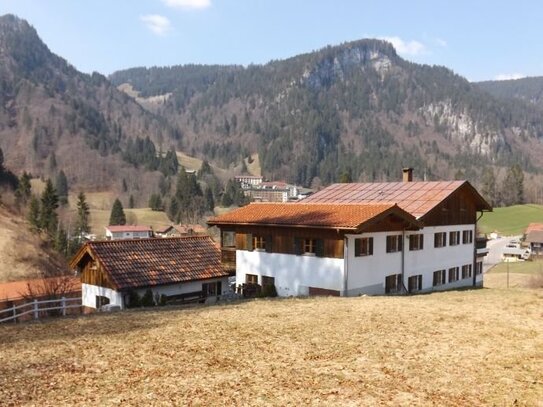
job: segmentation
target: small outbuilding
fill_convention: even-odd
[[[181,301],[193,299],[204,299],[221,295],[227,291],[229,273],[222,268],[220,260],[220,251],[209,236],[189,236],[185,237],[157,239],[155,238],[100,241],[87,242],[76,254],[70,262],[70,267],[81,275],[82,305],[91,308],[97,308],[109,304],[124,308],[130,305],[130,300],[136,292],[141,298],[149,288],[156,299],[162,298],[168,301]]]
[[[526,230],[526,237],[525,242],[530,245],[531,253],[534,256],[539,256],[543,255],[543,223],[530,223]]]

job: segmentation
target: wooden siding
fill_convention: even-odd
[[[302,238],[323,239],[324,245],[324,250],[323,257],[336,258],[343,258],[344,254],[344,233],[332,230],[318,229],[270,227],[246,226],[239,226],[235,229],[236,235],[236,250],[248,250],[248,235],[257,236],[262,236],[267,239],[271,239],[271,253],[295,254],[295,238]]]
[[[112,283],[105,272],[104,272],[103,268],[99,262],[92,259],[89,256],[83,267],[81,271],[81,283],[88,284],[108,288],[115,290],[116,288]]]
[[[441,226],[452,225],[475,224],[477,216],[477,213],[475,203],[471,194],[465,189],[465,188],[455,191],[454,193],[428,213],[421,219],[424,223],[425,226]]]

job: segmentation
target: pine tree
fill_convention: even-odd
[[[68,240],[66,231],[63,229],[62,225],[59,225],[58,229],[57,227],[57,232],[55,236],[54,245],[55,250],[62,254],[63,256],[67,257],[68,247]]]
[[[482,185],[481,192],[484,198],[493,206],[497,204],[496,185],[496,178],[493,170],[490,166],[484,169],[482,176]]]
[[[215,203],[213,195],[213,193],[210,187],[208,187],[207,189],[206,187],[205,195],[206,209],[209,211],[213,212],[214,211]]]
[[[129,208],[132,209],[135,207],[135,203],[134,196],[131,194],[129,197]]]
[[[50,236],[54,236],[57,230],[58,216],[56,212],[58,205],[59,201],[57,193],[50,179],[48,179],[44,190],[41,197],[40,214],[40,221],[39,219],[40,228],[48,232]]]
[[[122,204],[118,198],[114,201],[111,212],[109,221],[109,225],[125,225],[126,223],[126,218]]]
[[[35,231],[39,231],[41,229],[40,226],[40,202],[38,198],[36,196],[32,196],[30,200],[28,213],[27,218],[31,226]]]
[[[90,221],[90,209],[88,204],[86,201],[86,195],[81,191],[78,195],[77,205],[77,209],[76,234],[77,238],[80,238],[82,234],[90,232],[89,219]]]
[[[26,205],[31,197],[31,189],[30,176],[25,170],[19,179],[19,183],[15,194],[18,204]]]
[[[503,199],[503,204],[506,206],[517,204],[522,204],[524,201],[524,175],[522,170],[518,164],[515,164],[508,169],[505,179],[503,183],[502,195]]]
[[[60,205],[64,206],[68,204],[68,184],[66,176],[63,170],[60,170],[57,176],[55,185]]]

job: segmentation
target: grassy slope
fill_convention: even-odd
[[[159,404],[178,405],[456,405],[536,405],[543,400],[543,321],[541,317],[543,296],[542,291],[485,289],[430,294],[411,297],[378,297],[259,300],[224,306],[203,307],[190,310],[161,309],[57,320],[38,324],[0,326],[0,404],[65,405]]]
[[[479,228],[482,233],[488,233],[496,231],[503,235],[515,235],[522,234],[530,222],[543,222],[543,205],[527,204],[525,205],[518,205],[502,208],[495,208],[493,213],[485,213],[479,222]]]

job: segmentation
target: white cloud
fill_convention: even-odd
[[[171,24],[168,18],[160,15],[153,14],[151,15],[145,15],[140,17],[140,19],[147,27],[150,30],[155,34],[161,36],[165,35],[169,31],[171,30]]]
[[[207,8],[211,6],[211,0],[162,0],[165,5],[169,7],[175,8],[192,9],[203,9]]]
[[[440,46],[441,47],[447,47],[447,43],[444,39],[440,38],[435,38],[435,40],[436,44]]]
[[[499,81],[502,80],[511,80],[520,79],[526,77],[527,75],[520,73],[513,73],[509,74],[500,74],[495,76],[494,79],[495,80]]]
[[[381,37],[380,39],[390,42],[394,47],[399,54],[408,55],[413,56],[422,54],[426,52],[427,50],[425,45],[418,41],[413,40],[409,41],[405,41],[399,37],[394,36],[392,37]]]

